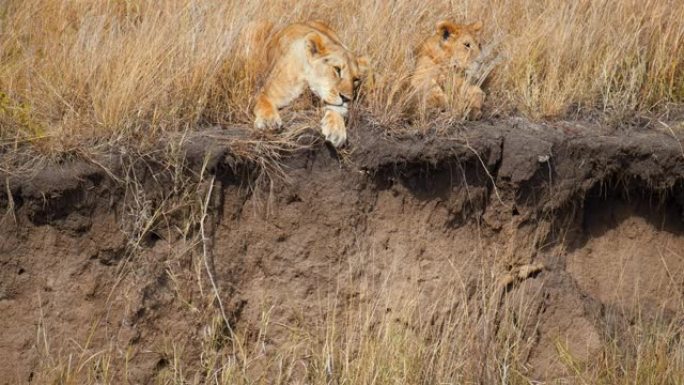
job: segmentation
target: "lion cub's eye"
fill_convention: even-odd
[[[338,66],[334,66],[334,69],[338,77],[341,77],[341,68]]]
[[[464,46],[469,49],[471,48],[471,44],[469,42],[465,42],[467,43],[464,43]]]

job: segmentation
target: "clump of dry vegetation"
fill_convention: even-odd
[[[48,143],[47,149],[66,151],[89,142],[90,138],[152,140],[157,133],[202,125],[251,124],[250,102],[259,81],[254,55],[245,55],[239,36],[251,21],[268,20],[278,25],[309,19],[328,20],[353,50],[367,54],[372,59],[374,80],[367,83],[361,106],[372,120],[389,126],[402,122],[407,96],[403,86],[412,64],[412,50],[418,42],[433,30],[436,20],[447,17],[457,21],[485,20],[485,39],[492,43],[502,60],[488,81],[489,114],[522,114],[534,119],[561,117],[584,111],[601,111],[620,117],[636,112],[667,111],[669,105],[684,101],[684,9],[678,0],[564,1],[501,0],[491,1],[378,2],[351,0],[343,4],[320,1],[214,1],[174,0],[161,2],[149,0],[66,1],[10,0],[0,3],[0,135],[4,144],[25,141]]]
[[[679,321],[648,313],[630,320],[619,316],[611,327],[622,329],[619,333],[604,336],[604,341],[591,360],[576,359],[560,339],[556,345],[557,360],[565,367],[562,374],[541,382],[532,376],[527,361],[535,343],[541,308],[537,305],[541,292],[524,288],[524,281],[508,298],[502,299],[499,286],[492,273],[485,268],[469,293],[456,285],[446,290],[441,298],[426,305],[420,293],[414,292],[397,302],[397,293],[386,287],[377,287],[375,292],[359,284],[361,294],[347,305],[339,302],[340,297],[332,298],[300,324],[283,324],[271,320],[279,305],[263,303],[260,322],[234,330],[226,325],[224,316],[213,301],[189,301],[186,312],[193,314],[202,330],[198,337],[201,351],[191,351],[178,336],[166,335],[153,347],[164,359],[152,378],[157,384],[178,385],[192,384],[216,385],[299,384],[318,385],[341,384],[385,385],[402,384],[502,384],[506,385],[559,384],[680,384],[684,379],[684,349]],[[38,371],[37,382],[66,385],[130,383],[131,352],[116,345],[96,346],[89,341],[78,342],[76,351],[68,354],[49,348],[49,338],[40,319],[37,336],[43,367]],[[383,276],[384,283],[393,280],[392,273]],[[190,298],[178,292],[179,298]]]

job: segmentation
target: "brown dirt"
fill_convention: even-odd
[[[503,297],[527,296],[541,316],[528,357],[531,378],[562,377],[564,368],[555,357],[555,342],[561,340],[578,359],[590,358],[606,334],[606,313],[628,318],[640,309],[673,309],[684,300],[684,157],[679,142],[669,134],[651,131],[611,134],[569,123],[538,125],[512,119],[417,135],[389,136],[380,130],[362,126],[351,132],[351,147],[340,156],[318,141],[281,159],[286,178],[267,178],[259,164],[236,155],[233,131],[203,130],[185,144],[186,173],[191,179],[206,158],[210,174],[216,176],[207,224],[211,266],[233,327],[250,335],[267,307],[273,324],[306,326],[318,323],[317,315],[331,299],[342,306],[381,289],[390,293],[388,312],[410,293],[415,293],[426,309],[443,294],[445,286],[469,288],[476,273],[486,267],[504,286]],[[129,353],[130,383],[147,383],[169,362],[164,352],[171,340],[183,345],[183,355],[196,362],[201,346],[203,303],[213,306],[210,287],[200,263],[187,251],[201,248],[180,233],[197,233],[197,226],[182,230],[192,210],[181,206],[155,221],[154,231],[144,234],[137,249],[133,219],[176,196],[169,168],[160,162],[136,162],[122,155],[97,161],[111,169],[111,175],[92,162],[76,161],[52,166],[33,175],[1,176],[10,194],[0,193],[0,330],[0,384],[35,383],[46,357],[67,356],[86,349],[114,346]],[[143,183],[136,190],[114,178],[132,170]],[[263,348],[268,352],[280,343],[277,331]],[[209,184],[200,183],[202,197]]]

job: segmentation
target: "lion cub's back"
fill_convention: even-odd
[[[277,57],[285,52],[297,41],[305,37],[312,32],[317,33],[331,42],[338,45],[343,46],[338,36],[328,25],[321,21],[311,21],[304,23],[294,23],[289,25],[277,33],[269,43],[269,52],[272,56],[268,57],[271,59]]]

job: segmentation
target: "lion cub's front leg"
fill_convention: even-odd
[[[304,92],[304,83],[301,81],[290,82],[288,78],[288,74],[277,67],[272,74],[270,79],[257,96],[254,108],[255,119],[254,124],[255,128],[260,129],[279,129],[282,125],[282,120],[278,110],[288,105]],[[286,87],[281,85],[286,83]]]
[[[466,95],[468,106],[468,118],[471,120],[475,120],[479,119],[482,115],[482,109],[484,102],[485,94],[480,87],[473,85],[469,85],[466,91]]]
[[[333,146],[337,148],[341,146],[346,142],[347,136],[344,118],[347,115],[348,109],[346,105],[342,106],[328,106],[324,107],[324,115],[321,122],[321,131],[324,136]]]
[[[279,129],[282,125],[282,120],[277,107],[266,94],[262,92],[258,95],[254,109],[255,119],[254,124],[256,129]]]

